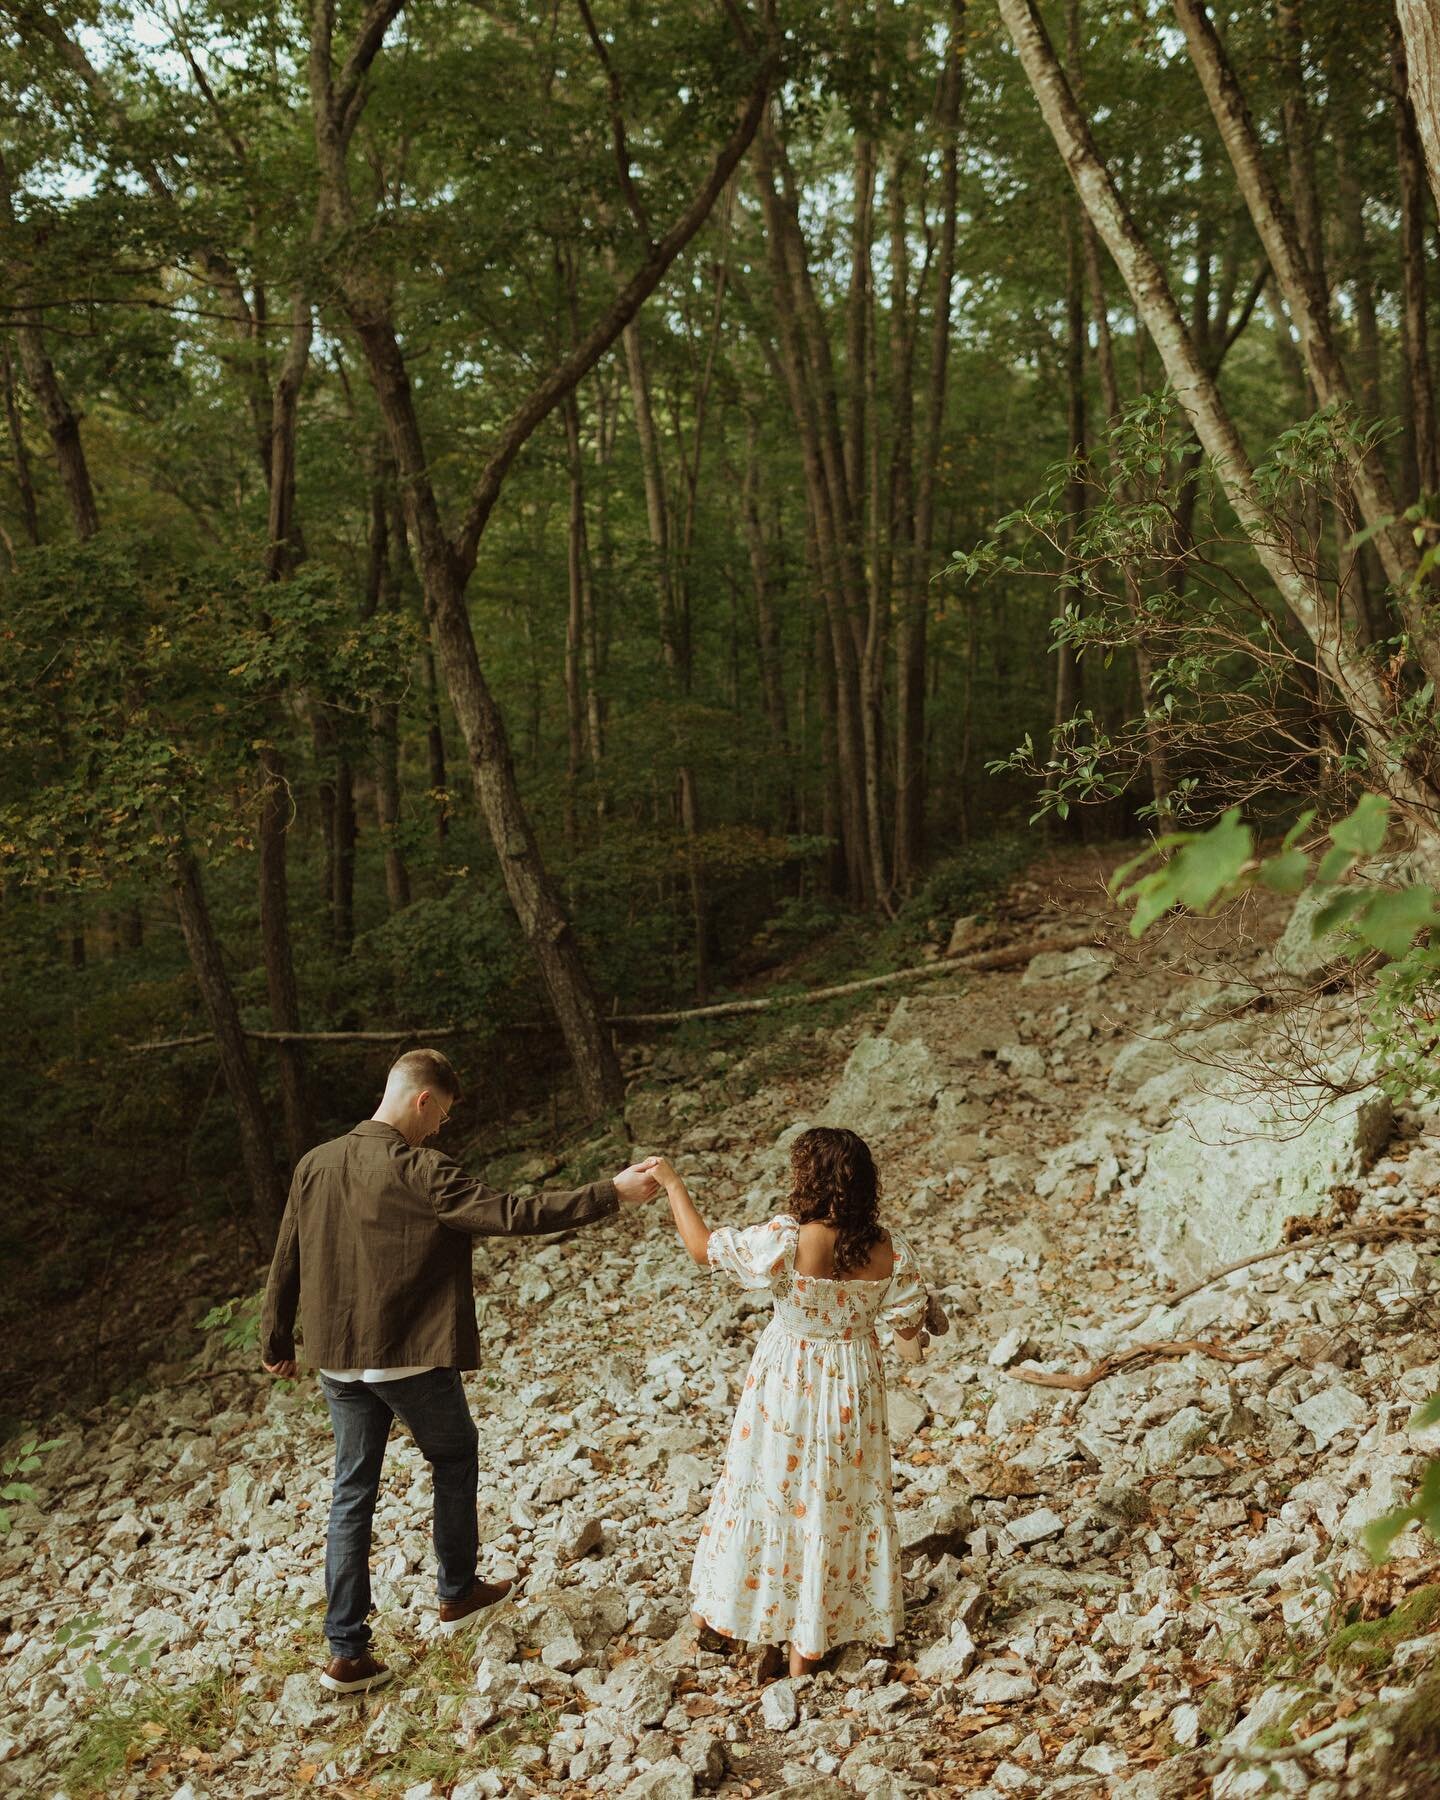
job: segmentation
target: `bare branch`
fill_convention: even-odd
[[[332,97],[333,117],[342,142],[349,142],[364,104],[363,81],[383,44],[387,29],[404,7],[405,0],[371,0]]]
[[[577,5],[591,42],[606,77],[609,93],[611,130],[620,187],[627,206],[647,243],[650,238],[650,228],[645,208],[631,176],[630,159],[623,117],[623,93],[621,83],[595,22],[588,0],[577,0]]]
[[[707,219],[713,204],[756,135],[778,62],[773,52],[766,55],[737,126],[686,209],[663,236],[593,328],[510,416],[479,479],[463,528],[451,547],[462,582],[474,568],[480,539],[512,462],[535,429],[609,350],[678,255]]]

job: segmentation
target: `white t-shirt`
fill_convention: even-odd
[[[359,1381],[370,1383],[381,1383],[429,1372],[435,1365],[418,1366],[383,1369],[368,1368],[364,1369],[336,1370],[324,1369],[319,1372],[334,1380],[348,1382]]]

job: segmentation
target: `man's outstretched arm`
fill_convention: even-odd
[[[572,1190],[550,1190],[523,1197],[493,1190],[450,1159],[434,1152],[425,1152],[421,1171],[439,1222],[452,1229],[474,1235],[542,1235],[611,1216],[624,1204],[642,1204],[661,1190],[649,1171],[655,1159],[630,1166],[615,1176]]]

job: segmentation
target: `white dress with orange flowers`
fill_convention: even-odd
[[[877,1322],[912,1329],[924,1319],[926,1292],[915,1256],[899,1234],[892,1234],[896,1266],[883,1280],[835,1280],[796,1273],[799,1221],[783,1215],[747,1229],[715,1229],[708,1240],[710,1264],[737,1277],[744,1288],[770,1288],[776,1310],[757,1345],[698,1545],[690,1581],[695,1611],[718,1631],[755,1643],[793,1643],[803,1656],[817,1657],[837,1643],[895,1643],[903,1618],[902,1582],[891,1480],[885,1381],[876,1332]]]

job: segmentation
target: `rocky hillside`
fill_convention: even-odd
[[[16,1795],[198,1796],[612,1794],[640,1800],[789,1793],[801,1800],[922,1793],[1154,1796],[1432,1794],[1440,1617],[1433,1544],[1412,1527],[1377,1571],[1356,1540],[1364,1523],[1409,1498],[1440,1435],[1407,1431],[1412,1409],[1440,1386],[1432,1233],[1440,1226],[1440,1121],[1367,1089],[1350,998],[1324,989],[1324,947],[1268,948],[1280,921],[1245,913],[1129,947],[1103,906],[1099,870],[1073,861],[1014,888],[990,926],[960,922],[956,947],[1093,929],[1094,946],[987,975],[947,968],[834,1033],[791,1027],[780,1077],[774,1047],[697,1071],[667,1047],[637,1059],[632,1120],[640,1148],[672,1149],[713,1222],[747,1222],[779,1209],[787,1140],[804,1122],[846,1122],[875,1144],[893,1219],[924,1250],[955,1324],[915,1371],[892,1360],[891,1416],[910,1615],[894,1661],[851,1649],[819,1677],[755,1689],[737,1662],[696,1650],[684,1617],[687,1564],[750,1348],[769,1307],[689,1264],[659,1211],[545,1243],[481,1244],[474,1264],[487,1366],[469,1382],[481,1433],[484,1572],[532,1565],[525,1597],[464,1639],[432,1641],[427,1472],[409,1442],[393,1442],[374,1549],[379,1644],[399,1679],[367,1701],[330,1700],[317,1688],[329,1431],[315,1388],[260,1379],[217,1341],[142,1396],[65,1426],[0,1554],[0,1784]],[[1186,1288],[1280,1244],[1282,1253]]]

